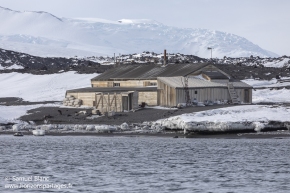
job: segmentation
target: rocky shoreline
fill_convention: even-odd
[[[120,125],[124,123],[130,124],[141,124],[144,122],[150,122],[175,116],[187,113],[190,113],[202,111],[214,109],[235,106],[233,105],[229,105],[200,106],[188,107],[180,109],[174,108],[161,109],[151,108],[144,108],[134,112],[127,112],[117,113],[113,116],[92,116],[92,108],[82,108],[52,107],[41,107],[34,109],[28,111],[27,114],[19,118],[22,121],[26,122],[33,121],[36,125],[51,124],[82,124],[105,125]]]
[[[194,136],[217,135],[231,134],[236,135],[240,133],[252,133],[286,131],[290,129],[289,122],[276,121],[264,122],[243,121],[229,122],[210,122],[212,121],[185,122],[175,116],[184,114],[229,107],[233,107],[238,105],[223,104],[223,105],[185,107],[181,109],[175,108],[169,108],[159,109],[147,107],[134,112],[127,112],[117,113],[112,116],[104,116],[92,115],[92,108],[69,108],[61,106],[49,106],[41,107],[29,110],[26,115],[20,117],[18,123],[12,123],[0,124],[0,134],[10,134],[18,131],[27,133],[28,135],[32,134],[32,130],[40,129],[45,130],[47,135],[107,135],[111,136],[118,135],[154,135],[161,136],[165,135],[174,136]],[[19,98],[0,98],[0,102],[4,105],[9,106],[28,105],[35,104],[23,100]],[[49,102],[44,102],[41,104],[46,104]]]
[[[139,133],[125,132],[103,133],[93,132],[95,131],[87,132],[62,132],[50,131],[45,134],[45,136],[54,136],[58,137],[58,136],[62,137],[69,136],[75,137],[73,136],[88,136],[93,137],[91,136],[100,137],[158,137],[181,138],[197,138],[220,139],[283,139],[287,138],[287,140],[290,136],[290,132],[283,130],[285,131],[280,131],[247,133],[238,133],[240,132],[232,133],[222,133],[216,134],[218,133],[195,133],[183,134],[185,133],[179,131],[173,132],[150,133]],[[9,131],[0,131],[0,136],[12,136],[15,132],[11,130]],[[33,136],[32,132],[30,131],[25,131],[21,133],[25,136]],[[42,137],[44,136],[39,136]]]

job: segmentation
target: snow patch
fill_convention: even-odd
[[[280,61],[268,62],[264,64],[262,64],[266,67],[271,67],[280,68],[286,65],[290,65],[289,64],[290,59],[288,58],[286,58]]]
[[[127,24],[141,24],[139,23],[146,24],[160,24],[160,23],[154,20],[146,19],[122,19],[117,21],[120,23]]]
[[[14,64],[13,65],[6,68],[6,69],[10,70],[15,69],[24,69],[24,67],[20,65]]]
[[[264,128],[264,124],[268,123],[270,121],[280,121],[282,122],[289,121],[290,109],[285,107],[279,107],[256,105],[244,105],[246,106],[241,106],[224,108],[205,111],[195,113],[185,114],[156,121],[156,122],[168,128],[173,129],[179,129],[197,131],[218,131],[241,130],[254,130],[258,131]]]
[[[26,115],[27,111],[33,109],[41,107],[58,106],[57,104],[43,104],[41,105],[34,105],[16,106],[1,106],[0,104],[0,123],[4,123],[5,124],[9,122],[15,123],[19,123],[21,121],[17,120],[20,116]]]
[[[24,73],[25,74],[14,72],[1,74],[0,79],[0,90],[3,90],[0,93],[0,97],[20,97],[27,101],[62,101],[65,95],[66,90],[68,90],[85,87],[90,87],[90,79],[95,77],[99,74],[96,73],[92,74],[78,74],[72,70],[68,72],[44,75],[36,75]]]
[[[150,108],[164,110],[174,110],[178,108],[173,108],[158,106],[147,106],[144,108]]]
[[[275,103],[290,103],[290,90],[288,89],[283,88],[283,89],[276,90],[274,89],[261,89],[253,90],[253,98],[252,96],[253,103],[268,103],[266,102]]]

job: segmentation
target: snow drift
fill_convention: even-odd
[[[188,114],[185,114],[157,121],[158,123],[167,128],[172,129],[180,129],[192,131],[218,131],[251,130],[259,131],[266,127],[273,127],[272,122],[280,122],[279,127],[285,122],[289,122],[290,112],[290,108],[282,107],[267,106],[255,105],[244,105],[246,106],[241,106],[217,109]]]
[[[5,73],[1,74],[0,79],[1,84],[0,85],[0,97],[19,97],[24,99],[24,100],[33,102],[40,101],[61,101],[64,99],[66,90],[74,89],[79,88],[86,87],[90,87],[90,79],[97,76],[97,73],[91,74],[78,74],[72,70],[68,72],[44,75],[35,75],[27,73],[23,74],[15,72],[9,73]]]

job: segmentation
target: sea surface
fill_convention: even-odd
[[[31,136],[17,137],[1,135],[0,140],[0,192],[122,192],[151,192],[155,193],[168,192],[199,192],[204,193],[208,192],[221,193],[229,192],[252,193],[285,193],[290,192],[290,139],[218,139],[214,138],[201,139],[154,137],[109,137],[87,136],[53,136],[37,137]]]

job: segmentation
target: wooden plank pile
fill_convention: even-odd
[[[78,99],[77,99],[73,96],[72,95],[68,95],[63,101],[63,105],[66,106],[76,107],[80,107],[82,103],[82,100]]]

